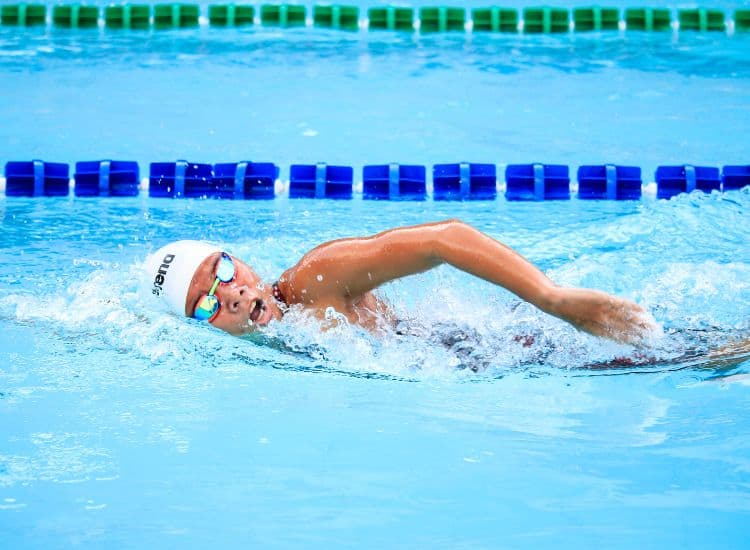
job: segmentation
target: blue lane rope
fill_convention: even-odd
[[[240,199],[244,198],[244,189],[245,185],[244,183],[247,170],[248,164],[247,162],[241,162],[237,164],[235,173],[234,184],[234,199]]]
[[[389,199],[394,199],[399,196],[400,192],[400,168],[398,164],[392,163],[389,166]]]
[[[616,166],[610,164],[605,165],[606,175],[606,181],[607,185],[606,190],[606,199],[611,200],[617,200],[617,175]]]
[[[180,160],[172,163],[151,163],[149,195],[158,197],[275,198],[274,182],[278,179],[279,167],[272,163],[260,163],[198,164]],[[657,198],[669,198],[679,193],[697,191],[707,192],[738,189],[750,185],[750,165],[726,165],[722,168],[684,164],[675,166],[658,166],[655,175]],[[433,165],[433,199],[438,200],[495,200],[497,193],[496,165],[461,163]],[[506,200],[570,200],[569,166],[535,163],[526,165],[506,165]],[[137,162],[103,160],[78,163],[74,176],[76,196],[138,196],[139,170]],[[422,200],[426,197],[425,166],[393,164],[363,166],[363,194],[366,199],[404,200]],[[641,169],[637,167],[606,164],[580,167],[578,171],[578,199],[639,200],[642,195]],[[9,162],[5,164],[6,196],[65,196],[70,186],[67,163],[27,162]],[[292,165],[289,197],[329,198],[350,199],[353,195],[353,169],[349,166],[331,166],[323,162],[312,165]],[[294,193],[290,191],[296,180],[304,187]]]
[[[540,164],[533,164],[534,190],[534,197],[538,200],[544,200],[545,196],[545,185],[544,170],[544,166]]]
[[[44,196],[44,162],[36,160],[33,163],[33,190],[34,196]]]
[[[315,198],[325,198],[326,194],[326,190],[327,168],[325,163],[319,163],[316,165],[315,176]]]
[[[460,165],[460,191],[462,197],[469,197],[471,192],[471,184],[470,165],[463,161]]]
[[[695,168],[691,165],[685,165],[685,170],[686,192],[689,193],[696,189],[696,173]]]
[[[110,196],[110,173],[111,165],[110,161],[104,161],[100,162],[99,177],[99,196]]]
[[[185,177],[187,169],[187,161],[177,161],[175,165],[174,188],[174,197],[184,197],[185,193]]]

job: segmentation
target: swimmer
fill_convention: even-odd
[[[447,264],[504,288],[548,314],[555,316],[588,333],[625,343],[639,343],[657,327],[651,316],[636,303],[595,290],[559,287],[514,250],[461,221],[448,220],[439,222],[392,229],[369,237],[339,239],[319,245],[301,258],[297,264],[285,271],[275,284],[264,283],[250,266],[217,247],[201,241],[178,241],[164,246],[146,260],[148,292],[161,299],[178,314],[204,321],[233,335],[252,332],[274,320],[281,320],[288,306],[299,305],[322,320],[328,308],[332,308],[354,324],[373,330],[395,324],[396,319],[388,304],[373,291],[391,281]]]

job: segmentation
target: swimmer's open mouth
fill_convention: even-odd
[[[254,323],[258,321],[258,320],[266,309],[263,299],[256,299],[253,303],[252,308],[249,315],[249,319]]]

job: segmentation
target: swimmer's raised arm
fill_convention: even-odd
[[[336,240],[319,246],[303,257],[299,263],[284,274],[292,292],[304,291],[309,302],[334,298],[353,300],[389,281],[428,270],[445,263],[507,289],[542,310],[569,322],[581,330],[622,341],[636,341],[652,326],[643,309],[634,303],[601,292],[584,289],[569,289],[558,287],[537,268],[512,249],[457,219],[440,222],[394,229],[369,237]]]

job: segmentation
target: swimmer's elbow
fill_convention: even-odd
[[[457,218],[453,218],[438,222],[435,224],[436,230],[435,235],[439,241],[443,243],[448,242],[455,242],[460,240],[467,230],[471,230],[471,226]]]
[[[472,227],[457,218],[453,218],[438,222],[435,225],[436,230],[432,234],[433,239],[430,239],[430,250],[433,256],[441,263],[448,261],[446,254],[447,250],[467,243],[467,233],[474,231]]]
[[[451,218],[443,221],[439,223],[446,228],[463,228],[470,227],[468,224],[457,218]]]
[[[460,244],[462,239],[461,234],[468,225],[456,218],[452,218],[437,222],[431,226],[430,237],[427,241],[427,249],[431,263],[435,266],[448,262],[448,256],[447,251],[454,246]]]

